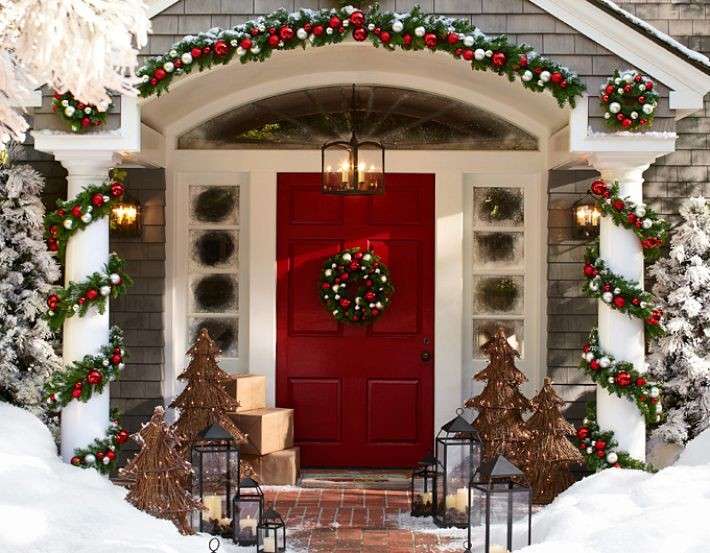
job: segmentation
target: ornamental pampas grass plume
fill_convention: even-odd
[[[41,0],[0,0],[0,40],[2,48],[13,51],[17,63],[40,84],[47,84],[59,92],[71,91],[76,98],[85,103],[106,107],[110,101],[107,90],[135,96],[137,56],[140,48],[146,44],[150,25],[146,6],[142,0],[55,0],[48,2]]]

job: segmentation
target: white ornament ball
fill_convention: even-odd
[[[85,464],[93,464],[96,460],[95,456],[92,454],[87,454],[83,459]]]
[[[586,450],[587,455],[588,454],[592,454],[593,453],[593,449],[592,447],[588,447]]]
[[[375,27],[376,28],[374,24],[373,23],[369,23],[367,27],[370,32],[374,31]]]
[[[600,365],[602,368],[606,368],[609,367],[610,363],[610,359],[607,357],[602,357],[599,361]]]
[[[550,80],[551,74],[549,71],[542,71],[540,74],[540,80],[544,81],[542,82],[547,82]]]
[[[602,300],[607,303],[609,303],[611,302],[613,298],[613,294],[610,292],[604,292],[602,295]]]
[[[142,75],[141,78],[141,82],[145,83],[149,82],[150,78],[148,75]]]
[[[72,309],[75,313],[80,311],[80,306],[77,304],[73,304],[75,305],[72,305]]]
[[[618,88],[617,91],[617,93],[621,95],[622,94],[624,93],[624,89],[622,88]]]
[[[545,86],[545,82],[540,79],[540,80],[537,81],[538,86],[543,87]]]
[[[246,51],[245,49],[240,46],[236,50],[236,54],[240,57],[245,55]]]
[[[102,461],[102,462],[104,465],[108,465],[111,461],[109,457],[104,457]]]
[[[111,287],[107,285],[100,287],[100,292],[102,296],[108,296],[111,292]]]
[[[663,410],[662,404],[661,403],[657,403],[655,409],[656,413],[661,413]]]
[[[261,50],[259,46],[258,45],[254,45],[250,50],[252,54],[259,54]]]
[[[63,222],[63,227],[70,231],[73,226],[73,221],[70,219],[65,219]]]
[[[175,49],[171,49],[169,52],[169,56],[173,58],[177,57],[178,54],[176,50]]]
[[[621,78],[616,78],[614,81],[615,84],[617,85],[621,84],[622,81]]]
[[[88,115],[92,113],[92,108],[88,106],[84,108],[84,113]]]
[[[613,291],[614,294],[617,295],[621,293],[621,289],[617,287]]]
[[[67,107],[69,104],[68,100],[65,99],[61,101],[61,105],[64,107]]]
[[[584,358],[587,362],[591,362],[594,358],[594,354],[591,352],[587,352],[582,354]]]
[[[106,359],[105,358],[102,362],[102,364],[104,367],[108,367],[109,365],[109,361]]]
[[[163,64],[163,68],[166,72],[170,73],[174,71],[174,64],[171,62],[169,61]]]
[[[121,280],[121,276],[116,273],[112,273],[109,277],[110,281],[114,284],[118,284]]]
[[[609,452],[606,457],[606,461],[610,464],[615,464],[618,460],[618,455],[614,452]]]
[[[344,7],[344,10],[346,14],[351,15],[355,10],[355,9],[352,5],[348,5]]]
[[[67,106],[64,110],[64,112],[67,117],[71,117],[73,116],[75,112],[75,108],[72,106]]]
[[[486,50],[485,55],[486,57],[491,58],[493,54],[493,51],[491,50]]]
[[[608,383],[611,384],[615,383],[614,382],[614,378],[613,377],[609,377],[608,379]]]
[[[375,304],[374,303],[370,303],[369,305],[369,309],[370,307],[371,309],[375,307]]]
[[[419,26],[415,28],[414,32],[417,37],[422,37],[425,35],[426,31],[425,27],[421,26]]]
[[[634,74],[632,73],[626,73],[624,76],[624,81],[629,84],[633,82],[634,78]]]
[[[81,221],[87,224],[91,222],[92,218],[92,216],[90,213],[86,213],[81,216]]]
[[[351,254],[350,253],[346,253],[342,255],[342,257],[343,261],[350,262],[352,258]]]
[[[650,104],[644,104],[642,107],[642,111],[647,115],[648,115],[652,114],[654,110],[654,106]]]
[[[649,229],[652,227],[653,223],[650,219],[643,219],[642,222],[642,227],[645,229]]]
[[[660,394],[660,390],[656,387],[652,387],[650,391],[649,392],[649,396],[653,398],[655,398],[659,396]]]
[[[469,47],[473,46],[473,45],[475,41],[473,37],[474,36],[467,35],[463,38],[463,42],[464,46]]]
[[[620,112],[621,108],[621,105],[617,102],[612,102],[609,106],[609,110],[612,114],[616,114]]]
[[[381,302],[377,302],[375,305],[378,309],[382,309],[383,308],[383,304]]]
[[[342,26],[345,28],[349,27],[350,21],[347,19],[345,19],[344,21],[343,19]]]
[[[332,269],[327,269],[324,271],[324,275],[327,277],[330,277],[332,274]]]
[[[639,114],[635,111],[634,111],[630,114],[631,118],[632,119],[636,120],[639,116]]]
[[[611,114],[609,112],[605,112],[604,117],[605,119],[609,119],[611,118]]]
[[[187,52],[181,55],[181,60],[183,64],[188,65],[192,63],[193,59],[191,53]]]
[[[646,213],[646,209],[642,206],[637,206],[636,210],[635,208],[635,213],[637,217],[644,217]]]
[[[365,261],[370,261],[372,258],[371,254],[367,253],[365,254],[364,254],[362,259]]]
[[[337,316],[339,312],[338,310],[333,310],[332,314],[335,316]]]
[[[383,275],[380,277],[380,281],[384,283],[387,282],[387,276]]]
[[[339,300],[341,296],[338,294],[337,293],[334,297],[335,300]]]
[[[332,291],[336,293],[338,292],[339,288],[339,287],[337,284],[332,286]]]
[[[484,59],[486,54],[484,50],[479,48],[474,51],[474,58],[478,61],[480,61]]]
[[[522,78],[522,80],[526,82],[528,82],[532,80],[534,76],[532,72],[533,71],[527,70],[523,73]]]
[[[403,29],[403,23],[399,20],[395,20],[392,25],[392,31],[396,33],[400,33]]]

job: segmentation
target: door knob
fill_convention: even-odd
[[[422,361],[427,362],[431,361],[432,357],[432,353],[429,351],[423,351],[420,356],[420,357]]]

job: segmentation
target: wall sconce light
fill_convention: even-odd
[[[126,193],[125,193],[120,201],[113,206],[110,219],[112,232],[117,236],[124,237],[141,237],[142,227],[141,207],[139,201]]]
[[[599,236],[599,232],[601,212],[595,201],[591,199],[584,198],[579,200],[573,205],[572,210],[575,237],[578,239],[589,239]]]

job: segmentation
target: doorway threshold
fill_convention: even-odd
[[[302,469],[300,486],[304,488],[339,489],[363,489],[396,490],[401,491],[409,489],[410,485],[411,470],[403,469],[319,469]]]

